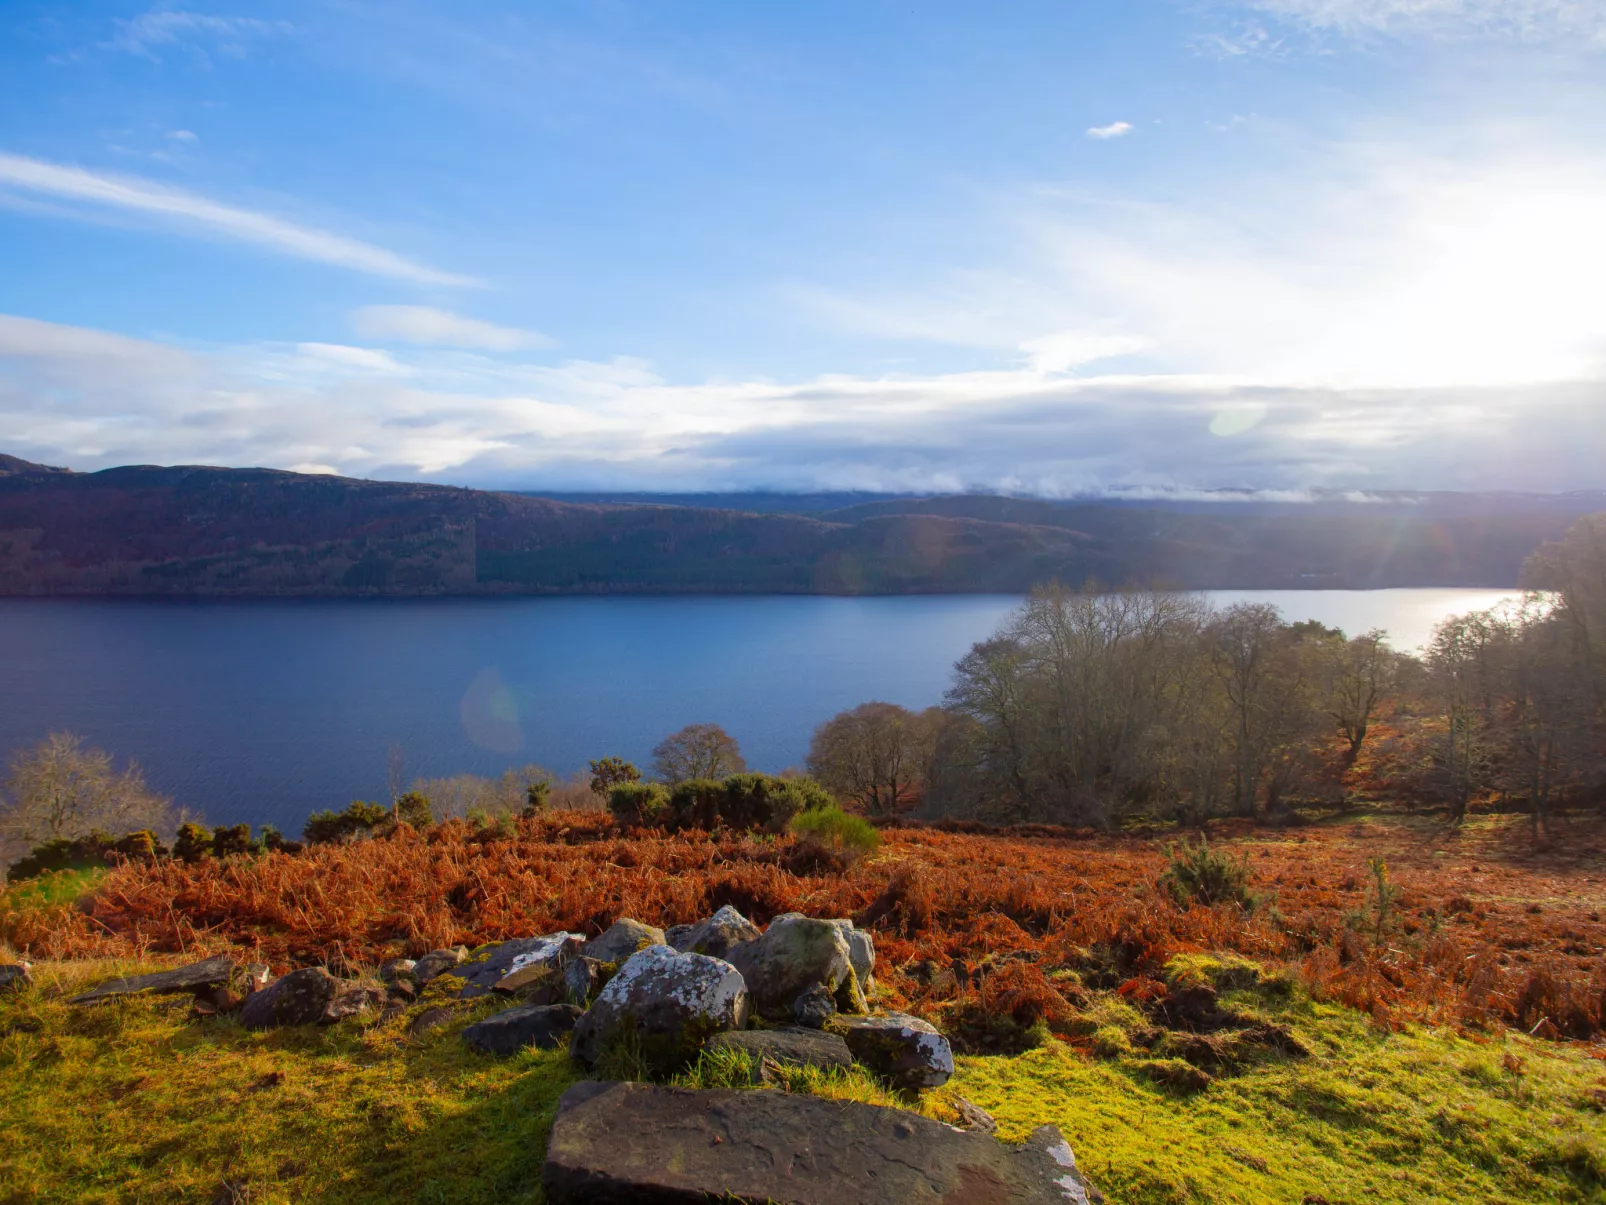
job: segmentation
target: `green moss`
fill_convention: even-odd
[[[1173,957],[1166,965],[1163,972],[1166,983],[1174,988],[1183,989],[1196,986],[1209,986],[1223,992],[1252,990],[1260,984],[1263,972],[1261,967],[1251,961],[1232,955],[1185,954]]]
[[[407,1036],[408,1021],[432,1000],[386,1022],[249,1034],[231,1020],[188,1021],[188,1000],[132,999],[92,1009],[69,1009],[59,997],[97,979],[154,968],[130,963],[37,965],[39,984],[0,1001],[0,1202],[208,1202],[226,1179],[253,1202],[539,1202],[539,1165],[557,1098],[580,1075],[560,1049],[499,1060],[469,1052],[459,1040],[461,1027],[506,1003],[488,999],[461,1006],[453,1022],[421,1039]],[[1440,1030],[1379,1033],[1361,1014],[1296,996],[1263,1008],[1316,1052],[1304,1060],[1268,1055],[1206,1085],[1189,1063],[1121,1045],[1143,1018],[1119,999],[1094,1000],[1084,1014],[1107,1045],[1098,1061],[1057,1040],[1015,1057],[962,1057],[951,1084],[910,1103],[862,1072],[781,1071],[783,1089],[908,1108],[948,1121],[960,1096],[993,1113],[1003,1138],[1020,1140],[1045,1121],[1059,1126],[1093,1180],[1121,1205],[1301,1202],[1308,1194],[1334,1202],[1606,1202],[1606,1080],[1587,1051],[1517,1037],[1476,1041]],[[677,1081],[694,1086],[738,1086],[753,1079],[746,1057],[705,1052]]]
[[[1115,996],[1103,996],[1095,999],[1086,1008],[1079,1010],[1067,1024],[1066,1031],[1074,1036],[1091,1037],[1103,1029],[1114,1028],[1129,1034],[1135,1030],[1146,1028],[1148,1023],[1142,1014],[1131,1005]]]

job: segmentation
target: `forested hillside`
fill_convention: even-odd
[[[81,474],[0,456],[0,594],[273,595],[667,592],[881,593],[1022,592],[1043,581],[1157,582],[1191,588],[1346,588],[1437,585],[1512,586],[1527,555],[1600,500],[1557,498],[1515,506],[1507,499],[1463,495],[1457,505],[1157,508],[975,496],[880,500],[811,515],[637,502],[578,502],[414,483],[388,483],[260,469],[135,466]]]

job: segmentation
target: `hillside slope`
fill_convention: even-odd
[[[813,515],[643,503],[578,502],[414,483],[388,483],[260,469],[134,466],[81,474],[0,456],[0,595],[286,595],[667,592],[869,593],[1020,592],[1046,580],[1155,581],[1196,588],[1361,587],[1427,585],[1511,586],[1527,553],[1564,531],[1579,506],[1410,513],[1360,506],[1338,512],[1182,511],[974,496],[881,500]]]

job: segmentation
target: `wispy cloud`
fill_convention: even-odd
[[[1131,123],[1124,121],[1116,121],[1104,126],[1091,127],[1086,130],[1087,137],[1097,140],[1107,140],[1122,137],[1131,132],[1134,128]]]
[[[157,48],[184,45],[194,48],[208,47],[226,54],[241,54],[249,42],[267,37],[282,36],[292,33],[294,27],[288,22],[247,17],[223,16],[162,8],[156,8],[133,18],[117,21],[117,32],[108,44],[111,48],[154,58]]]
[[[222,237],[270,249],[278,253],[376,275],[426,284],[462,286],[476,283],[467,278],[433,269],[386,249],[329,232],[303,226],[266,214],[231,206],[195,194],[134,177],[92,172],[78,167],[0,152],[0,187],[93,206],[146,215],[166,221],[178,232]]]
[[[374,305],[360,308],[352,314],[353,327],[362,337],[384,341],[392,340],[415,344],[492,351],[511,351],[556,346],[556,341],[540,332],[504,326],[431,307],[391,305]]]
[[[1525,40],[1583,42],[1606,48],[1606,7],[1597,0],[1247,0],[1248,7],[1305,28],[1349,34],[1388,34],[1421,33],[1452,35],[1480,34],[1517,37]]]

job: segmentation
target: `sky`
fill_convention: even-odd
[[[85,471],[129,463],[232,465],[532,490],[994,490],[1047,495],[1185,496],[1230,488],[1289,498],[1335,489],[1606,489],[1606,0],[1174,0],[761,4],[691,0],[522,3],[48,4],[0,0],[0,452]]]

